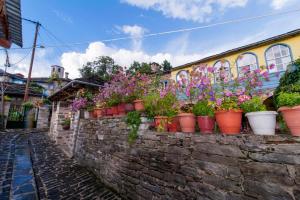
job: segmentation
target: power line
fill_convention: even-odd
[[[190,28],[179,29],[168,31],[154,33],[146,34],[142,36],[137,37],[131,36],[115,38],[100,40],[97,41],[104,42],[111,42],[123,40],[134,39],[139,39],[151,37],[177,33],[186,32],[214,27],[217,26],[235,23],[240,23],[240,22],[257,20],[273,16],[277,16],[290,14],[293,13],[300,12],[300,8],[297,9],[289,10],[281,12],[278,12],[274,13],[274,12],[262,15],[251,17],[247,17],[220,22],[206,25],[202,26],[198,26]],[[65,44],[57,45],[37,46],[37,48],[46,48],[65,47],[76,46],[90,44],[91,42],[92,41],[88,42],[82,42]],[[24,48],[10,48],[13,49],[32,49],[32,47],[26,47]],[[55,37],[57,36],[52,35]]]
[[[28,51],[28,52],[25,56],[15,63],[11,64],[12,65],[16,65],[20,63],[28,57],[31,52],[32,51]]]

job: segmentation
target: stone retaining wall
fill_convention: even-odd
[[[107,185],[114,189],[125,198],[132,199],[160,199],[181,200],[185,199],[226,200],[255,199],[290,200],[300,199],[300,139],[290,137],[286,135],[265,137],[250,135],[229,136],[213,135],[157,133],[150,131],[141,131],[139,138],[134,145],[129,146],[127,142],[128,129],[123,118],[88,120],[81,120],[78,131],[75,158],[83,165],[88,167]]]

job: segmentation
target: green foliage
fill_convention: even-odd
[[[12,98],[6,95],[4,97],[4,101],[11,101],[12,99]]]
[[[240,108],[239,104],[238,103],[238,98],[235,96],[231,96],[233,97],[226,97],[223,101],[221,106],[220,107],[221,110],[227,110],[225,111],[232,110],[239,110]]]
[[[22,117],[22,113],[18,111],[13,111],[15,112],[11,112],[9,115],[9,120],[12,121],[19,121]]]
[[[172,68],[171,63],[166,60],[164,60],[162,64],[162,67],[164,72],[168,72],[171,71]]]
[[[132,111],[134,112],[130,112],[127,114],[126,121],[127,124],[130,128],[131,129],[128,135],[128,140],[129,144],[133,144],[138,137],[138,130],[141,123],[140,113],[136,111]]]
[[[213,117],[214,115],[214,111],[215,111],[213,107],[212,108],[212,104],[211,106],[208,101],[200,101],[196,103],[193,107],[193,113],[197,116],[206,116]]]
[[[134,61],[131,65],[129,69],[127,71],[128,74],[130,74],[134,75],[138,73],[143,74],[150,74],[152,73],[151,66],[150,64],[144,62],[140,63],[136,61]]]
[[[115,94],[111,96],[111,97],[107,102],[107,104],[109,107],[116,106],[120,103],[121,103],[121,97],[119,95]]]
[[[158,93],[156,92],[152,92],[143,98],[145,110],[145,112],[148,118],[152,119],[156,116],[158,115],[159,105],[158,107],[158,102],[160,97]]]
[[[28,101],[26,103],[25,101],[22,105],[25,109],[26,110],[31,110],[34,106],[34,104],[32,102]]]
[[[70,126],[71,122],[71,119],[69,118],[65,118],[61,124],[63,126]]]
[[[295,62],[289,65],[287,70],[280,80],[279,85],[276,89],[274,93],[274,99],[275,103],[279,108],[279,96],[282,92],[287,93],[299,93],[300,91],[300,59],[297,59]]]
[[[46,98],[44,99],[43,100],[43,104],[46,105],[51,105],[51,101],[47,98]]]
[[[294,106],[300,105],[300,93],[292,93],[282,92],[278,95],[277,100],[277,105],[278,107],[285,106],[293,107]]]
[[[80,70],[79,68],[80,73],[82,78],[98,83],[102,83],[110,80],[112,75],[116,73],[122,67],[116,64],[115,63],[113,59],[107,56],[99,56],[95,61],[86,63]]]
[[[143,98],[144,102],[145,110],[146,113],[148,118],[152,119],[156,116],[165,116],[172,117],[176,115],[177,115],[178,111],[178,105],[177,107],[178,102],[175,95],[170,93],[166,94],[164,97],[160,97],[159,93],[157,92],[152,92]]]
[[[32,82],[30,84],[30,89],[35,92],[42,93],[44,90],[44,88],[36,83]]]
[[[267,110],[266,106],[264,105],[262,100],[261,98],[256,96],[251,99],[247,101],[242,103],[241,106],[242,110],[246,113],[252,112],[265,111]]]
[[[125,103],[132,103],[136,98],[136,96],[134,95],[128,95],[130,96],[125,96],[123,99]]]

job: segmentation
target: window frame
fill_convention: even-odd
[[[258,57],[255,53],[251,52],[247,52],[240,54],[236,60],[235,64],[236,62],[237,76],[238,78],[240,75],[240,73],[239,68],[240,68],[238,64],[239,57],[245,55],[249,54],[254,56],[256,60],[257,68],[258,70],[260,66],[259,67],[259,62]],[[245,67],[244,65],[243,67]],[[251,72],[251,69],[250,70]]]
[[[188,82],[189,80],[190,76],[189,78],[190,75],[189,70],[180,70],[180,71],[176,73],[176,83],[178,83],[178,74],[182,72],[186,72],[188,76]]]
[[[230,62],[226,59],[220,59],[218,60],[213,64],[213,68],[215,69],[215,65],[219,62],[221,62],[223,60],[225,60],[224,61],[229,63],[229,78],[231,81],[232,77],[231,70],[231,66]],[[217,79],[216,74],[216,70],[214,73],[214,81],[215,85],[216,83],[220,83],[216,81],[216,77]]]
[[[275,68],[276,66],[276,71],[272,72],[270,72],[268,61],[269,62],[271,61],[267,59],[267,52],[272,48],[276,46],[283,46],[287,47],[287,48],[289,51],[289,55],[291,59],[291,64],[294,61],[293,54],[291,47],[287,44],[283,43],[277,43],[275,44],[274,44],[270,46],[266,49],[264,53],[266,66],[269,73],[274,73],[283,72],[287,70],[288,69],[282,70],[278,70],[276,65]],[[271,59],[274,60],[279,59],[277,58],[273,58],[275,59]],[[280,59],[284,58],[284,57],[280,57]],[[286,57],[288,56],[284,56]]]

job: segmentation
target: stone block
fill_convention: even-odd
[[[246,155],[242,153],[238,146],[230,145],[223,145],[206,143],[202,143],[200,144],[199,144],[195,147],[196,151],[202,152],[203,153],[219,155],[231,157],[235,157],[244,158],[246,157]]]

